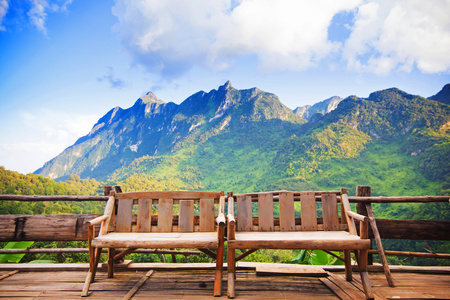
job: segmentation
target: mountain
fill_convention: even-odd
[[[371,185],[374,194],[393,195],[419,195],[444,193],[449,189],[450,125],[450,106],[444,103],[410,94],[395,88],[374,92],[368,98],[348,97],[344,99],[334,97],[313,105],[301,113],[300,107],[294,112],[282,104],[276,95],[256,89],[237,90],[228,82],[216,90],[195,93],[180,104],[163,102],[150,93],[138,99],[132,107],[125,109],[117,107],[111,110],[96,123],[90,133],[43,166],[35,173],[63,181],[72,174],[104,181],[110,184],[120,184],[128,190],[172,189],[223,190],[239,192],[281,189],[304,190]],[[438,93],[444,101],[445,94]]]
[[[261,142],[265,137],[277,135],[277,139],[290,136],[290,128],[298,127],[304,120],[296,115],[279,101],[278,97],[255,88],[244,90],[234,89],[229,81],[217,90],[212,90],[208,93],[201,91],[189,97],[179,105],[170,102],[166,104],[151,93],[138,99],[131,108],[125,109],[118,107],[111,110],[96,123],[89,134],[79,139],[75,144],[47,163],[35,172],[54,179],[63,180],[74,173],[84,178],[88,177],[105,180],[116,171],[120,173],[119,169],[128,168],[134,160],[144,158],[150,164],[158,164],[165,160],[167,155],[173,155],[179,151],[184,152],[189,148],[196,148],[218,135],[224,135],[233,131],[233,136],[240,135],[243,139],[237,143]],[[266,150],[276,146],[272,144]],[[126,176],[116,175],[122,179]]]
[[[431,97],[429,97],[429,99],[441,102],[446,104],[450,104],[450,84],[448,84],[444,86],[442,90],[435,95]]]
[[[318,187],[337,186],[371,185],[379,193],[389,195],[400,195],[404,194],[421,195],[431,191],[439,193],[448,188],[450,164],[450,136],[449,132],[450,116],[450,106],[418,96],[408,94],[395,88],[372,93],[367,99],[351,96],[343,100],[335,110],[304,125],[304,134],[289,139],[281,146],[273,163],[277,168],[272,171],[267,183],[271,182],[273,188],[279,178],[286,186],[286,178],[296,182],[314,182]],[[438,182],[442,185],[438,189],[431,187]],[[288,172],[276,172],[281,169]]]
[[[336,96],[330,98],[317,103],[312,106],[308,105],[301,107],[297,107],[293,112],[301,117],[309,121],[317,114],[321,115],[317,117],[319,117],[328,113],[332,111],[337,108],[338,104],[343,100],[343,98]]]

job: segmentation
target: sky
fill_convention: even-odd
[[[162,101],[179,103],[200,90],[208,92],[230,80],[234,88],[243,89],[255,87],[276,94],[289,109],[313,104],[333,96],[346,97],[352,95],[367,97],[374,91],[395,87],[412,94],[428,97],[438,93],[450,79],[450,0],[172,0],[0,0],[0,167],[26,174],[33,172],[89,132],[98,119],[115,107],[129,108],[141,96],[151,91]]]

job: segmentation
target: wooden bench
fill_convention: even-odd
[[[222,272],[224,245],[225,215],[224,217],[225,199],[223,193],[209,192],[174,191],[170,192],[154,192],[112,193],[108,201],[103,215],[88,222],[88,238],[90,267],[81,296],[87,296],[90,285],[94,280],[102,248],[108,248],[108,277],[113,277],[114,271],[114,260],[120,258],[138,248],[196,248],[215,259],[216,263],[214,291],[215,296],[221,296]],[[94,237],[94,225],[101,223],[101,228],[98,236]],[[126,248],[120,253],[116,255],[116,248]],[[157,210],[157,215],[152,215],[152,207]],[[215,211],[216,204],[218,206],[216,219]],[[217,252],[210,251],[217,248]],[[198,211],[198,217],[194,212]]]
[[[228,298],[235,298],[235,262],[259,249],[289,249],[328,250],[344,251],[346,279],[352,281],[350,250],[355,251],[363,285],[367,299],[373,297],[367,271],[367,259],[370,246],[370,239],[368,239],[368,218],[351,211],[346,190],[342,189],[338,191],[320,192],[292,192],[284,191],[234,195],[229,194],[228,203]],[[257,217],[253,219],[252,202],[258,202]],[[274,218],[274,203],[279,204],[279,218]],[[360,235],[358,236],[354,220],[360,221]],[[236,257],[236,249],[247,249],[247,251]],[[318,217],[316,205],[320,210],[320,203],[323,217]],[[340,208],[343,218],[339,218],[338,200],[341,204]],[[295,210],[300,210],[301,218],[295,216]],[[235,219],[235,200],[237,216]]]

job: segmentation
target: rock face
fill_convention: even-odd
[[[312,106],[306,105],[308,106],[298,107],[293,111],[293,113],[309,121],[310,120],[317,114],[324,115],[336,109],[338,105],[343,99],[343,98],[336,96],[330,98],[323,101],[317,103]]]

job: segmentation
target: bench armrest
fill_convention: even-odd
[[[228,213],[227,217],[228,221],[228,231],[227,236],[228,240],[234,240],[235,238],[235,226],[234,207],[234,198],[232,197],[228,197]]]
[[[219,203],[219,210],[218,215],[216,219],[216,222],[218,226],[225,226],[226,222],[225,215],[224,216],[225,204],[225,196],[220,196]]]
[[[222,213],[220,213],[216,219],[216,222],[218,226],[225,226],[226,222],[225,215]]]
[[[95,238],[94,233],[94,225],[101,223],[102,223],[99,235],[103,235],[107,233],[108,232],[109,224],[110,221],[113,213],[115,202],[115,198],[112,196],[110,196],[106,204],[104,214],[87,222],[88,228],[88,241],[89,243]]]
[[[356,220],[360,221],[360,232],[359,237],[362,239],[368,239],[369,236],[368,231],[369,218],[366,216],[359,214],[356,213],[352,211],[346,211],[347,216],[348,216],[353,219]],[[357,235],[356,232],[355,235]]]
[[[108,218],[108,215],[102,215],[87,222],[87,225],[91,227],[92,226],[93,226],[102,222]]]
[[[346,211],[347,215],[352,218],[358,220],[358,221],[367,222],[369,221],[369,218],[366,216],[358,214],[352,211]]]

